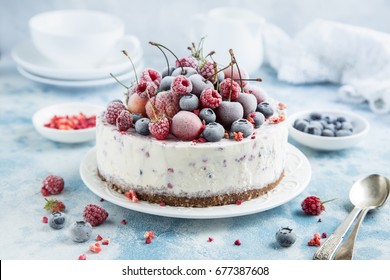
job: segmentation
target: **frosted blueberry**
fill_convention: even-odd
[[[322,118],[322,119],[328,123],[329,124],[333,123],[335,120],[336,119],[332,116],[327,115]]]
[[[150,134],[149,127],[150,119],[146,118],[140,118],[135,124],[135,128],[136,132],[142,135],[146,136]]]
[[[309,125],[309,122],[307,120],[303,119],[299,119],[295,120],[295,121],[293,125],[294,128],[300,131],[304,132]]]
[[[254,112],[254,116],[252,117],[255,123],[254,124],[254,128],[258,128],[264,123],[265,119],[264,115],[262,113],[258,112]]]
[[[65,215],[61,212],[55,212],[51,214],[49,218],[49,225],[54,229],[61,229],[64,227],[65,223]]]
[[[335,133],[333,132],[334,131],[326,128],[323,130],[322,131],[321,136],[332,137],[336,136],[335,135]]]
[[[83,221],[75,221],[70,227],[70,235],[72,240],[76,242],[84,242],[89,240],[91,236],[92,232],[92,227],[90,223]]]
[[[134,124],[140,119],[144,117],[140,114],[132,114],[133,125]]]
[[[243,133],[243,137],[245,138],[251,135],[253,131],[253,125],[246,119],[241,119],[232,123],[231,130],[231,132],[241,132]]]
[[[221,140],[224,137],[225,131],[222,125],[218,123],[214,122],[210,122],[212,123],[207,124],[205,128],[202,133],[204,138],[209,142],[217,142]]]
[[[295,243],[297,238],[296,234],[294,233],[292,229],[288,227],[284,227],[284,228],[279,229],[277,233],[275,235],[277,243],[281,246],[285,247],[289,247]]]
[[[312,112],[311,114],[310,112],[309,118],[312,120],[320,120],[322,119],[322,115],[321,114],[316,112]]]
[[[160,83],[159,91],[167,91],[171,89],[171,85],[174,78],[175,77],[170,76],[166,76],[163,78],[162,79]]]
[[[273,115],[274,111],[272,107],[269,103],[265,102],[263,102],[257,105],[257,107],[256,111],[257,111],[263,114],[266,119]]]
[[[351,123],[348,121],[344,121],[346,122],[342,122],[341,129],[346,130],[348,130],[353,131],[353,127]]]
[[[216,115],[214,111],[210,108],[204,108],[200,111],[199,116],[199,118],[202,120],[204,120],[206,124],[217,121],[216,120]]]
[[[337,131],[336,132],[336,137],[338,137],[349,136],[353,134],[351,130],[341,129]]]
[[[304,132],[314,135],[316,135],[320,136],[322,132],[322,128],[318,127],[318,125],[315,125],[309,124],[309,126],[307,126]]]
[[[199,105],[199,99],[196,95],[192,94],[187,94],[183,96],[182,96],[179,102],[180,109],[182,110],[189,111],[193,111],[197,109]]]
[[[337,117],[336,121],[341,122],[341,123],[346,121],[348,120],[344,117],[342,116],[338,116],[340,117]]]

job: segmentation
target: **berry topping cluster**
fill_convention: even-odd
[[[249,81],[260,82],[260,78],[250,79],[245,69],[239,66],[232,50],[228,50],[232,61],[225,67],[221,67],[213,58],[214,51],[203,56],[203,38],[198,45],[193,44],[188,48],[191,52],[190,56],[179,58],[168,48],[158,43],[150,42],[150,44],[158,48],[164,55],[168,66],[161,72],[148,68],[141,73],[132,86],[128,87],[119,81],[112,75],[117,81],[127,89],[126,101],[114,100],[109,104],[105,113],[106,122],[116,126],[119,131],[124,132],[134,128],[136,133],[146,136],[150,135],[159,140],[163,140],[171,135],[180,141],[209,142],[217,142],[224,138],[230,138],[239,141],[252,135],[254,129],[258,128],[266,122],[274,124],[284,120],[284,116],[281,109],[272,102],[268,102],[268,96],[259,86],[249,83]],[[170,65],[166,53],[172,54],[175,58],[175,62]],[[126,51],[122,52],[132,61]]]
[[[319,136],[332,137],[336,137],[349,136],[353,134],[354,130],[352,123],[346,118],[342,116],[337,116],[323,115],[317,112],[313,112],[305,118],[299,118],[294,122],[293,127],[298,130],[306,133]]]

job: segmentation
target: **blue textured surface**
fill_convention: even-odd
[[[390,115],[374,115],[366,105],[353,105],[342,103],[337,96],[337,86],[328,84],[293,86],[277,81],[271,69],[264,68],[258,73],[264,80],[262,85],[270,95],[286,103],[290,114],[306,109],[327,108],[353,111],[368,119],[371,125],[369,136],[355,148],[337,152],[318,152],[302,146],[291,140],[308,158],[312,167],[312,179],[303,193],[288,203],[268,211],[243,217],[208,220],[175,219],[149,215],[122,208],[100,199],[85,187],[79,175],[79,165],[86,152],[94,146],[94,142],[72,145],[55,143],[43,138],[34,130],[31,120],[33,113],[41,108],[52,104],[70,101],[83,101],[104,105],[111,99],[121,98],[123,89],[118,85],[88,89],[63,89],[32,82],[20,76],[10,61],[4,60],[0,63],[0,179],[1,183],[0,202],[0,259],[75,259],[85,252],[88,259],[299,259],[311,259],[316,248],[306,245],[315,232],[331,234],[352,208],[348,196],[349,190],[354,181],[364,175],[377,173],[389,176],[390,151],[388,147],[388,137],[390,129]],[[370,212],[363,223],[356,246],[355,259],[390,259],[390,206],[388,202],[382,209]],[[93,229],[93,236],[98,234],[111,239],[111,244],[103,247],[103,251],[98,254],[88,252],[88,245],[94,241],[78,244],[70,240],[67,227],[74,221],[82,219],[82,210],[87,203],[102,205],[111,214],[106,223]],[[44,199],[40,193],[41,182],[49,173],[61,175],[66,181],[65,190],[56,197],[66,204],[67,226],[61,230],[54,230],[40,220],[48,213],[43,209]],[[300,209],[300,203],[307,195],[317,195],[323,200],[339,198],[326,206],[327,210],[318,217],[305,216]],[[281,248],[276,244],[275,234],[281,226],[291,226],[298,236],[296,244],[289,248]],[[151,244],[145,245],[143,235],[146,230],[155,230],[156,237]],[[236,239],[240,239],[242,246],[232,245]],[[215,242],[208,242],[208,237],[213,237]],[[122,219],[126,219],[127,225],[121,224]]]

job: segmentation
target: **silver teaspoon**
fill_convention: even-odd
[[[335,258],[337,260],[352,260],[354,252],[354,247],[356,240],[357,234],[362,223],[368,211],[380,207],[384,205],[387,200],[389,196],[390,192],[390,180],[384,176],[376,175],[371,175],[369,180],[365,181],[363,186],[362,184],[360,188],[352,189],[350,193],[350,198],[353,203],[358,206],[363,208],[362,212],[361,212],[357,222],[352,231],[345,242],[336,253]]]
[[[314,260],[328,260],[332,259],[338,247],[342,241],[346,233],[358,215],[362,210],[363,207],[360,205],[359,200],[356,205],[354,200],[350,202],[352,202],[355,206],[349,214],[339,226],[332,235],[330,235],[327,239],[319,248],[316,252],[313,257]],[[367,176],[356,181],[351,187],[350,194],[354,192],[359,193],[363,189],[365,189],[361,187],[369,184],[379,175],[374,174]]]

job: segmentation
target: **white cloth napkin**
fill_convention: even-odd
[[[340,84],[339,94],[342,99],[348,102],[357,103],[368,101],[370,108],[377,113],[390,113],[390,34],[380,32],[365,28],[324,20],[317,20],[309,24],[292,38],[281,29],[269,22],[264,30],[264,37],[265,61],[276,70],[279,79],[290,83],[297,84],[324,82],[330,82]]]

